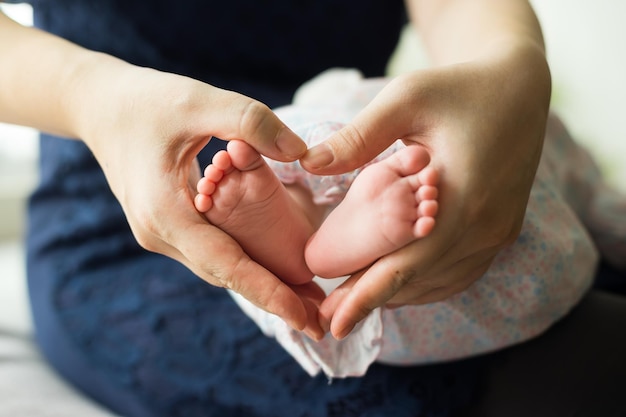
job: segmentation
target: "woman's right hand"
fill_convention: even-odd
[[[258,306],[281,317],[296,329],[306,329],[310,334],[319,335],[316,313],[323,292],[312,284],[292,289],[248,257],[233,239],[209,223],[194,209],[195,184],[200,174],[195,157],[212,136],[246,141],[264,155],[280,161],[293,161],[306,153],[306,145],[279,121],[269,108],[255,100],[184,77],[134,66],[105,54],[93,52],[48,33],[19,25],[0,12],[0,39],[11,39],[0,43],[0,121],[28,126],[61,136],[83,139],[102,167],[111,189],[121,204],[135,237],[143,247],[178,260],[207,282],[236,291]]]
[[[303,329],[313,336],[319,336],[321,331],[317,323],[317,308],[324,294],[313,284],[290,288],[271,273],[250,259],[232,238],[206,221],[194,208],[195,187],[201,173],[195,158],[212,136],[246,141],[263,154],[281,161],[295,160],[306,152],[306,146],[265,105],[239,94],[219,89],[193,79],[118,63],[113,70],[114,77],[100,78],[97,84],[84,80],[85,86],[91,86],[78,102],[86,100],[78,111],[77,123],[80,135],[91,149],[102,167],[113,192],[121,204],[135,237],[144,248],[178,260],[210,284],[233,290],[265,310],[281,317],[295,329]]]

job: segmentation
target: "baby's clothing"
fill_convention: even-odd
[[[329,70],[300,87],[295,94],[293,104],[275,109],[275,113],[306,142],[309,148],[323,141],[350,121],[377,93],[388,82],[384,78],[368,79],[366,83],[359,72],[355,70]],[[282,163],[266,158],[268,163],[281,181],[286,184],[299,183],[312,192],[313,200],[316,204],[334,205],[342,200],[354,179],[367,165],[384,159],[404,146],[401,141],[397,141],[367,164],[355,170],[345,174],[329,176],[321,176],[311,175],[300,166],[299,161],[288,163]]]
[[[606,259],[620,267],[626,266],[626,197],[609,188],[602,180],[599,171],[588,153],[574,142],[558,118],[551,114],[548,123],[543,153],[532,189],[521,233],[515,243],[500,253],[486,273],[466,290],[446,300],[426,305],[409,306],[393,309],[377,308],[345,340],[337,341],[329,335],[318,343],[291,329],[280,319],[257,308],[238,295],[232,294],[243,309],[260,327],[266,335],[275,337],[312,376],[321,370],[329,377],[362,376],[371,363],[416,364],[453,360],[491,351],[527,340],[541,333],[566,314],[576,304],[591,285],[598,261],[598,248]],[[325,74],[304,87],[293,106],[276,109],[276,114],[311,146],[321,142],[346,123],[371,100],[384,84],[384,80],[362,80],[358,73],[339,71]],[[312,175],[302,169],[297,162],[286,164],[267,160],[282,182],[302,184],[311,190],[317,204],[335,204],[342,199],[359,170],[347,174],[323,177]],[[398,141],[371,162],[383,159],[405,145]],[[328,280],[315,279],[322,286],[329,284]],[[336,84],[344,86],[344,91],[337,92]]]
[[[283,184],[299,183],[307,189],[311,191],[313,200],[317,205],[334,205],[340,202],[344,197],[354,180],[365,167],[373,163],[383,160],[401,148],[406,146],[398,140],[370,162],[359,168],[346,174],[327,176],[311,175],[301,167],[299,161],[287,163],[282,163],[266,158],[266,160]],[[344,124],[336,121],[324,122],[307,122],[301,119],[302,115],[297,110],[291,115],[285,115],[286,111],[279,109],[276,114],[290,121],[294,119],[300,121],[289,125],[297,126],[294,130],[307,144],[309,148],[321,142],[335,132],[342,128]]]

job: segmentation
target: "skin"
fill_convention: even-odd
[[[299,285],[312,280],[314,275],[326,277],[341,277],[370,264],[378,258],[430,233],[434,226],[437,209],[437,172],[427,166],[429,161],[428,153],[419,146],[406,147],[383,160],[368,166],[357,176],[344,198],[324,217],[327,207],[316,205],[307,189],[296,184],[285,187],[259,153],[242,141],[230,141],[226,151],[217,152],[197,186],[196,208],[207,216],[209,221],[235,238],[252,258],[273,272],[284,281]]]
[[[406,2],[431,57],[433,68],[402,75],[389,84],[349,125],[322,144],[310,150],[300,162],[306,169],[315,174],[335,174],[353,169],[375,155],[397,138],[421,144],[429,150],[432,165],[440,174],[440,187],[438,225],[429,236],[382,258],[370,267],[355,274],[325,300],[320,307],[320,325],[338,338],[345,337],[358,322],[377,307],[429,303],[442,300],[467,288],[486,271],[499,251],[514,241],[519,234],[530,190],[540,155],[550,99],[551,82],[540,27],[532,10],[526,1],[506,0],[465,0],[447,1],[416,0]]]
[[[427,165],[429,161],[428,153],[419,146],[411,146],[398,151],[384,160],[368,166],[357,176],[344,198],[328,215],[315,233],[308,241],[305,253],[306,263],[317,276],[330,278],[345,276],[370,264],[382,256],[428,235],[433,230],[438,207],[437,200],[437,172]]]
[[[306,150],[304,143],[278,120],[266,106],[247,97],[183,77],[134,66],[110,56],[90,51],[35,29],[22,27],[0,13],[0,39],[11,39],[11,42],[0,42],[0,121],[29,126],[69,138],[81,138],[94,154],[102,168],[113,192],[121,204],[136,239],[145,249],[163,254],[179,261],[208,283],[236,291],[258,306],[281,317],[294,328],[318,335],[317,306],[324,295],[314,284],[290,288],[267,270],[251,260],[232,238],[207,222],[194,208],[193,199],[200,173],[195,157],[213,135],[228,139],[243,138],[261,153],[278,160],[290,161],[302,156]]]
[[[320,326],[339,338],[346,336],[356,323],[378,306],[438,301],[466,288],[486,270],[497,253],[518,235],[540,151],[550,97],[550,77],[538,23],[528,3],[522,0],[409,0],[407,5],[433,60],[433,68],[398,77],[344,129],[322,145],[309,151],[264,105],[246,97],[179,76],[137,67],[103,54],[91,52],[53,36],[20,26],[0,13],[0,39],[12,39],[0,44],[0,121],[29,126],[70,138],[81,138],[94,153],[123,208],[135,237],[143,247],[178,260],[210,284],[233,289],[260,307],[285,319],[292,327],[319,335],[316,313],[319,305]],[[398,137],[428,148],[432,166],[440,173],[439,224],[431,235],[380,259],[366,270],[356,274],[322,302],[321,290],[314,286],[290,287],[250,259],[233,239],[210,224],[193,206],[194,186],[200,175],[194,157],[212,135],[227,139],[244,139],[262,154],[285,162],[302,157],[302,165],[315,174],[348,172],[372,158]]]

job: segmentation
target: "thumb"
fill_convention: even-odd
[[[362,166],[377,156],[399,138],[403,137],[408,131],[407,127],[410,126],[410,120],[402,120],[403,115],[407,114],[406,110],[401,113],[402,98],[384,89],[347,125],[320,144],[310,149],[300,160],[302,166],[309,172],[319,175],[332,175],[347,172]]]
[[[279,119],[265,104],[240,94],[220,89],[213,89],[212,103],[219,103],[219,110],[208,112],[203,121],[214,129],[211,134],[225,140],[239,139],[248,143],[260,153],[272,159],[285,162],[296,160],[301,157],[307,150],[306,144]],[[212,111],[215,107],[209,107]]]

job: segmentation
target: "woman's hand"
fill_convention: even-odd
[[[206,218],[195,210],[193,200],[200,173],[195,157],[213,136],[245,140],[262,153],[276,159],[286,161],[296,159],[306,151],[306,146],[264,105],[244,96],[216,88],[189,78],[124,65],[117,70],[114,86],[107,82],[91,90],[90,99],[98,102],[97,113],[89,114],[96,108],[87,104],[80,117],[79,134],[90,147],[103,169],[112,190],[122,206],[134,235],[143,247],[178,260],[210,284],[231,289],[242,295],[258,306],[285,319],[294,328],[307,330],[315,335],[317,324],[317,306],[324,294],[313,284],[292,289],[248,257],[232,238],[207,222]]]
[[[385,305],[422,304],[442,300],[465,289],[485,272],[498,252],[516,238],[519,232],[541,151],[550,94],[550,76],[542,51],[528,49],[493,54],[489,58],[406,74],[395,79],[343,130],[305,155],[301,165],[315,174],[333,174],[353,169],[369,160],[398,138],[423,146],[431,153],[431,164],[440,174],[439,211],[432,234],[380,259],[369,268],[354,275],[327,298],[320,308],[322,326],[339,338],[343,337],[374,308]]]
[[[0,13],[0,38],[12,41],[0,43],[0,79],[4,81],[0,90],[0,120],[30,126],[57,135],[84,140],[100,163],[113,192],[120,202],[135,236],[142,246],[180,261],[209,283],[236,291],[258,306],[283,318],[292,326],[317,337],[321,334],[317,321],[317,306],[325,294],[312,284],[291,289],[248,257],[234,240],[208,222],[194,209],[195,184],[200,174],[195,157],[212,136],[245,140],[263,154],[281,161],[294,161],[306,152],[306,145],[279,121],[266,106],[242,95],[222,90],[188,78],[137,67],[107,55],[90,51],[48,33],[19,25]]]

